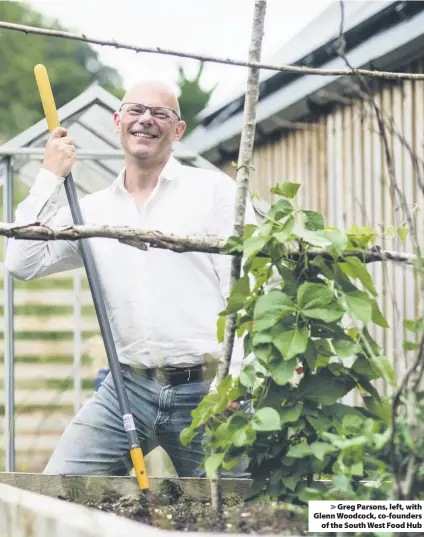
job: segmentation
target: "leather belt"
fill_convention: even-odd
[[[193,382],[201,382],[207,380],[211,380],[211,374],[206,367],[199,365],[191,367],[182,367],[180,368],[167,366],[163,368],[149,368],[133,367],[126,365],[121,365],[122,370],[126,369],[137,375],[143,376],[148,378],[157,380],[159,382],[172,385],[176,385]]]

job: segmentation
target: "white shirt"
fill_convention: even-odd
[[[148,367],[173,366],[181,367],[204,363],[206,359],[220,359],[221,346],[216,337],[218,313],[225,309],[229,288],[231,256],[196,252],[178,253],[153,247],[145,251],[119,243],[116,239],[95,238],[89,240],[97,268],[119,359],[123,363]],[[80,202],[85,224],[127,226],[156,230],[179,235],[200,235],[213,234],[225,239],[232,234],[235,208],[235,182],[223,173],[184,166],[171,157],[160,175],[158,183],[143,207],[139,209],[124,185],[125,169],[110,187],[84,197]],[[17,279],[26,280],[83,266],[76,241],[47,241],[9,240],[5,264],[9,272]],[[16,225],[40,221],[53,227],[73,224],[68,205],[59,209],[58,198],[64,180],[42,168],[38,175],[28,197],[18,205],[16,212]],[[242,343],[239,339],[235,345],[230,372],[238,376],[243,353]],[[248,201],[245,223],[257,223],[252,206]]]

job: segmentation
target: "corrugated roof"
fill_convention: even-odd
[[[352,65],[365,68],[394,69],[403,62],[421,54],[424,42],[424,2],[346,2],[344,29],[348,47],[346,55]],[[260,141],[289,121],[298,121],[311,114],[310,102],[318,105],[332,103],[332,94],[337,94],[342,86],[342,77],[338,76],[297,75],[290,73],[278,73],[269,71],[263,77],[260,99],[257,109],[257,141]],[[299,57],[309,51],[309,65],[331,69],[346,67],[344,60],[336,53],[340,23],[340,5],[336,3],[322,13],[295,38],[281,49],[273,59],[273,63],[296,63],[289,58]],[[238,150],[242,119],[244,93],[219,110],[204,116],[202,124],[185,140],[189,147],[214,162],[222,160],[221,151],[231,154]],[[322,58],[332,58],[325,62]]]
[[[340,24],[340,2],[334,2],[308,24],[294,37],[269,58],[264,59],[263,63],[279,65],[287,65],[294,64],[326,44],[338,37]],[[344,29],[346,32],[396,2],[380,1],[346,1],[344,5],[345,20]],[[216,113],[238,98],[243,97],[245,92],[245,83],[225,99],[216,105],[207,107],[197,117],[202,120]],[[275,75],[275,71],[267,70],[260,70],[260,82],[265,81]]]

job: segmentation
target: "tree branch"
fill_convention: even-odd
[[[121,42],[114,40],[108,40],[90,36],[52,29],[48,29],[12,23],[4,21],[0,21],[0,28],[23,32],[28,35],[39,35],[62,38],[86,42],[103,46],[107,46],[140,52],[153,53],[188,58],[205,62],[219,63],[228,65],[260,69],[284,72],[297,73],[303,75],[338,76],[344,76],[361,75],[375,78],[397,80],[424,80],[424,73],[415,74],[407,73],[351,68],[353,69],[323,69],[304,66],[284,65],[280,65],[239,60],[205,55],[156,47],[143,47]]]
[[[201,236],[180,236],[159,231],[121,226],[114,227],[105,225],[101,226],[75,225],[64,227],[50,227],[36,222],[24,225],[0,222],[0,236],[22,240],[66,240],[73,241],[95,237],[115,240],[143,250],[149,246],[153,248],[167,249],[177,253],[192,252],[197,252],[226,255],[237,255],[237,252],[227,253],[224,249],[226,241],[213,235]],[[411,254],[387,250],[373,249],[369,250],[354,250],[342,252],[339,257],[340,261],[347,257],[357,257],[365,263],[389,261],[410,265],[416,265],[417,257]],[[306,255],[310,260],[322,255],[323,259],[334,259],[329,252],[318,248],[313,248],[302,252],[292,249],[287,255],[287,260],[296,260]],[[258,256],[268,257],[265,251]]]

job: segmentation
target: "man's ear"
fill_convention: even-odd
[[[120,132],[120,117],[118,112],[115,112],[113,116],[113,120],[115,128],[115,132],[119,134]]]
[[[179,141],[182,137],[186,129],[186,123],[182,120],[178,122],[177,125],[174,137],[174,141]]]

